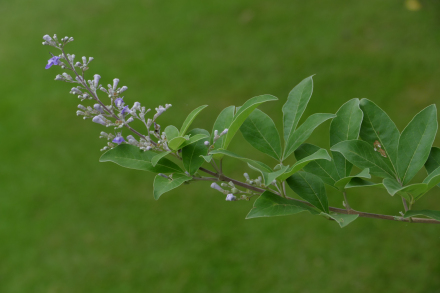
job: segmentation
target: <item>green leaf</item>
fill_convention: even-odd
[[[367,142],[372,147],[376,140],[380,143],[381,147],[386,153],[390,165],[397,175],[397,151],[400,134],[395,124],[385,112],[370,100],[366,99],[362,99],[360,102],[360,107],[364,114],[360,132],[361,139]]]
[[[430,153],[430,154],[425,164],[425,167],[428,173],[429,174],[439,167],[440,167],[440,148],[436,147],[432,147]]]
[[[171,151],[166,151],[168,152],[162,152],[156,155],[151,159],[151,163],[153,167],[155,167],[161,158],[162,158],[171,153]]]
[[[306,140],[307,140],[314,130],[317,127],[324,122],[335,117],[335,114],[319,113],[315,113],[307,118],[305,122],[292,134],[290,135],[289,139],[286,144],[286,147],[284,153],[283,160],[287,158],[293,152]]]
[[[180,149],[184,147],[199,141],[200,140],[204,139],[208,137],[209,137],[209,132],[208,135],[206,133],[202,133],[200,134],[193,135],[187,140],[185,140],[185,142],[179,146],[179,150]]]
[[[239,109],[235,115],[233,120],[223,141],[223,149],[227,149],[232,139],[243,123],[246,119],[252,112],[256,108],[261,104],[265,102],[270,101],[278,100],[277,98],[271,95],[260,95],[262,96],[257,96],[250,99],[243,104]]]
[[[325,149],[320,149],[314,153],[313,154],[302,159],[298,161],[287,171],[278,178],[280,180],[284,180],[305,167],[305,166],[314,161],[319,160],[326,160],[331,161],[331,157],[330,157]]]
[[[411,180],[423,166],[427,160],[438,129],[436,105],[432,105],[427,107],[416,115],[403,131],[400,137],[398,149],[398,162],[397,166],[399,177],[404,185],[411,181]]]
[[[370,173],[368,168],[363,170],[358,174],[353,176],[348,176],[343,178],[339,180],[335,183],[335,187],[342,189],[354,178],[366,178],[370,179],[371,177]]]
[[[212,159],[213,156],[212,155],[208,155],[204,156],[202,155],[199,157],[201,157],[208,163],[210,163]]]
[[[286,102],[283,106],[282,110],[283,114],[283,120],[284,140],[285,144],[289,141],[290,137],[295,131],[299,121],[304,112],[311,97],[313,90],[313,80],[311,76],[301,81],[298,85],[293,88],[288,97]]]
[[[225,129],[229,129],[232,122],[234,118],[235,108],[235,106],[229,106],[222,111],[217,118],[214,124],[213,129],[211,135],[211,142],[213,142],[214,132],[216,130],[220,133]],[[222,147],[225,136],[221,136],[216,142],[214,146],[215,149],[220,148]]]
[[[167,140],[170,141],[174,138],[178,136],[179,136],[179,131],[176,126],[170,125],[166,127],[164,131],[166,134]]]
[[[168,141],[168,147],[172,150],[176,151],[176,150],[180,149],[180,146],[186,141],[185,137],[179,136],[178,136]]]
[[[179,136],[184,136],[186,133],[189,127],[192,123],[196,117],[202,110],[208,106],[209,105],[204,105],[202,106],[201,106],[192,111],[187,117],[182,126],[179,133]]]
[[[359,99],[355,98],[345,103],[336,113],[336,117],[332,121],[330,125],[330,147],[342,141],[358,139],[361,125],[363,117],[363,113],[359,106]],[[346,160],[342,154],[335,152],[333,155],[335,165],[341,178],[349,176],[352,169],[352,164]]]
[[[420,216],[420,215],[424,216],[440,221],[440,211],[428,210],[409,210],[404,214],[404,218],[412,217],[416,216]]]
[[[351,140],[347,141],[344,141],[337,144],[332,147],[330,151],[336,151],[341,153],[348,161],[356,166],[361,169],[369,168],[372,175],[378,176],[384,178],[394,178],[392,167],[388,165],[390,164],[389,160],[385,160],[378,152],[375,152],[373,146],[368,143],[364,141],[356,140]]]
[[[365,180],[361,178],[355,177],[356,178],[352,178],[350,182],[343,188],[347,189],[349,188],[366,187],[375,187],[384,188],[384,187],[382,183],[376,183]]]
[[[205,160],[200,156],[207,156],[208,148],[204,144],[204,140],[200,140],[192,144],[185,146],[182,150],[182,161],[185,168],[192,176],[201,167]],[[203,134],[204,135],[209,136],[209,132],[203,129],[194,129],[189,132],[190,136],[195,136],[199,134]]]
[[[266,190],[263,194],[261,194],[257,200],[255,200],[253,208],[251,209],[246,218],[247,219],[255,218],[260,217],[265,217],[284,216],[296,214],[305,211],[307,211],[314,215],[318,215],[319,213],[311,207],[303,203],[296,201],[283,198],[272,193]]]
[[[158,173],[179,173],[183,170],[173,162],[165,158],[160,159],[156,166],[153,166],[151,162],[152,158],[157,154],[150,151],[141,151],[138,147],[131,145],[126,144],[122,144],[108,151],[102,155],[99,161],[102,162],[106,162],[108,161],[113,162],[123,167],[140,170],[153,172]]]
[[[272,172],[264,172],[248,163],[248,164],[250,168],[260,172],[262,176],[264,185],[268,186],[277,178],[286,171],[289,166],[282,166],[279,170]]]
[[[240,130],[243,136],[253,147],[262,152],[270,156],[279,161],[280,161],[282,153],[281,143],[279,134],[273,121],[270,117],[259,109],[255,109],[248,117],[244,122],[240,128]]]
[[[329,213],[328,205],[328,201],[324,184],[322,180],[318,176],[305,172],[301,171],[294,174],[286,180],[286,181],[291,189],[302,198],[311,204],[319,209],[324,212]]]
[[[345,214],[333,212],[329,212],[331,213],[321,213],[321,215],[328,217],[329,217],[338,223],[341,228],[343,228],[358,218],[360,216],[357,214]]]
[[[153,184],[154,192],[153,192],[155,200],[158,200],[160,196],[166,192],[167,192],[178,187],[184,183],[185,182],[191,180],[191,177],[189,177],[184,174],[180,174],[176,173],[178,174],[173,174],[172,179],[172,180],[163,177],[159,175],[156,175],[155,179]]]
[[[436,185],[440,183],[439,179],[440,173],[440,167],[439,167],[433,171],[424,179],[423,183],[424,183],[428,184],[428,188],[430,189]]]
[[[335,165],[333,161],[329,161],[326,159],[321,159],[319,160],[310,161],[307,165],[303,167],[304,171],[314,174],[321,178],[324,182],[324,183],[334,187],[334,183],[340,179],[340,178]],[[311,144],[305,143],[300,146],[294,153],[297,160],[299,161],[315,153],[322,148]]]
[[[269,173],[273,171],[272,170],[271,168],[265,164],[261,162],[252,160],[241,156],[229,151],[222,149],[217,149],[219,150],[214,150],[209,153],[212,155],[220,154],[235,158],[247,163],[253,167],[260,171]]]
[[[411,197],[406,193],[410,193],[414,198],[416,198],[422,195],[427,191],[428,187],[428,185],[424,183],[420,183],[404,186],[402,186],[394,179],[385,178],[383,181],[383,184],[390,195],[393,196],[397,193],[409,201],[411,201]]]

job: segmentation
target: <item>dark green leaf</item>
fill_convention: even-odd
[[[301,117],[304,112],[311,97],[313,90],[313,80],[311,76],[301,81],[297,86],[295,86],[289,94],[286,102],[283,106],[282,110],[283,114],[283,120],[284,140],[285,144],[288,142],[290,137],[296,129],[296,128]]]
[[[200,156],[207,156],[208,148],[204,144],[204,140],[200,140],[192,144],[185,146],[182,150],[182,161],[185,168],[192,176],[201,167],[205,160]],[[209,137],[209,132],[203,129],[194,129],[189,132],[190,136],[195,136],[199,134],[203,134]]]
[[[205,133],[200,133],[202,134],[198,134],[190,136],[190,138],[180,145],[179,148],[180,149],[188,145],[192,144],[201,140],[209,137],[210,136]],[[206,140],[202,141],[204,142]]]
[[[425,167],[428,173],[429,174],[439,167],[440,167],[440,148],[436,147],[432,147],[430,153],[430,154],[425,164]]]
[[[151,163],[153,167],[158,163],[160,159],[171,153],[171,151],[166,151],[168,152],[162,152],[156,155],[151,159]]]
[[[220,133],[225,129],[231,128],[230,127],[230,126],[234,118],[235,108],[235,106],[230,106],[226,108],[219,114],[219,115],[214,124],[213,129],[211,135],[211,142],[213,142],[214,132],[216,130]],[[225,136],[221,136],[216,142],[214,146],[216,148],[214,149],[220,148],[222,147]]]
[[[344,141],[337,144],[332,147],[331,150],[339,152],[350,162],[356,166],[361,169],[369,168],[372,175],[378,176],[384,178],[394,178],[392,167],[390,166],[390,162],[383,157],[377,152],[375,152],[373,146],[368,143],[364,141],[356,140],[351,140],[347,141]]]
[[[279,161],[281,159],[282,151],[280,137],[275,125],[271,118],[266,114],[259,109],[255,109],[248,117],[244,122],[240,128],[240,130],[243,136],[253,147],[262,152],[270,156]]]
[[[191,180],[191,177],[189,177],[184,174],[173,174],[172,176],[172,180],[163,177],[159,175],[156,175],[153,185],[154,191],[154,197],[157,201],[158,200],[160,196],[166,192],[167,192],[178,187],[184,183],[185,182]]]
[[[182,126],[179,133],[180,136],[184,136],[186,133],[189,127],[192,123],[196,117],[202,110],[208,106],[209,105],[204,105],[202,106],[201,106],[192,111],[187,117]],[[209,136],[209,133],[208,134]]]
[[[303,167],[304,171],[311,173],[319,177],[327,184],[334,187],[334,183],[340,179],[340,178],[333,161],[329,161],[326,159],[321,159],[319,160],[315,160],[310,162],[305,166]],[[294,153],[297,160],[299,161],[317,152],[321,148],[311,144],[305,143],[300,146]]]
[[[283,198],[272,193],[268,191],[266,191],[254,202],[254,206],[248,214],[246,218],[247,219],[259,217],[265,217],[284,216],[296,214],[300,212],[307,211],[314,215],[318,215],[319,213],[311,207],[303,203],[296,201],[288,199]]]
[[[434,140],[436,135],[438,126],[437,119],[437,111],[435,105],[431,105],[418,113],[403,131],[400,137],[398,149],[398,162],[397,166],[399,177],[404,185],[410,182],[410,181],[424,165],[428,158]]]
[[[335,114],[319,113],[315,113],[307,118],[305,122],[292,134],[291,134],[289,139],[286,144],[286,147],[284,153],[283,160],[287,158],[293,152],[306,140],[308,139],[316,127],[317,127],[324,122],[335,117]]]
[[[397,175],[397,151],[400,134],[395,124],[385,112],[370,100],[366,99],[362,99],[360,102],[360,107],[364,114],[360,132],[360,137],[372,147],[376,140],[380,143],[381,147],[386,153],[390,165]]]
[[[358,218],[360,216],[357,214],[345,214],[333,212],[329,212],[331,213],[321,213],[321,215],[328,217],[329,217],[338,223],[341,228],[343,228]]]
[[[210,163],[212,159],[213,156],[211,155],[207,155],[205,156],[201,155],[202,158],[208,163]]]
[[[183,172],[181,168],[171,161],[165,158],[160,159],[156,166],[153,166],[151,162],[152,158],[157,154],[150,151],[141,151],[138,147],[131,145],[126,144],[122,144],[108,151],[101,156],[100,162],[106,162],[108,161],[113,162],[121,166],[128,168],[159,173],[178,173]]]
[[[365,178],[370,179],[371,177],[370,173],[368,168],[363,170],[358,174],[353,176],[348,176],[339,180],[335,183],[335,187],[342,189],[344,189],[347,184],[354,178]]]
[[[332,121],[330,125],[330,147],[342,141],[358,139],[361,124],[363,117],[363,113],[359,106],[359,99],[352,99],[344,104],[336,113],[336,117]],[[346,160],[342,154],[335,152],[333,155],[334,162],[339,174],[341,178],[349,176],[352,168],[352,164]]]
[[[239,109],[235,115],[233,120],[223,141],[223,149],[227,149],[232,139],[243,123],[246,119],[252,112],[256,108],[261,104],[265,102],[270,101],[278,100],[277,98],[271,95],[260,95],[262,96],[257,96],[250,99],[243,104]]]
[[[390,195],[394,196],[397,193],[409,201],[411,201],[411,197],[407,193],[411,194],[414,198],[416,198],[422,195],[427,191],[428,187],[428,185],[424,183],[420,183],[404,186],[402,186],[394,179],[385,178],[383,181],[383,184]]]
[[[384,188],[383,184],[381,183],[376,183],[365,180],[361,178],[355,177],[356,178],[352,178],[350,182],[346,185],[345,184],[345,189],[351,188],[362,187],[375,187]]]
[[[286,180],[286,181],[291,189],[302,198],[325,213],[329,213],[328,205],[328,201],[324,184],[322,180],[318,176],[305,172],[301,171],[294,174]]]
[[[264,172],[248,163],[248,164],[250,168],[260,172],[262,176],[264,185],[268,186],[277,178],[286,171],[289,166],[282,166],[279,170],[272,172]]]
[[[409,210],[404,214],[404,218],[419,216],[421,215],[440,221],[440,211],[428,210]]]

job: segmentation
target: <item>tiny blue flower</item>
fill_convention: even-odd
[[[52,65],[59,65],[60,63],[59,59],[61,58],[57,56],[54,56],[48,60],[48,64],[46,65],[45,69],[49,69]]]
[[[125,142],[125,139],[121,136],[119,135],[111,141],[114,143],[121,144],[123,142]]]
[[[130,113],[129,107],[127,106],[126,106],[122,109],[121,113],[122,115],[126,115],[126,114]]]

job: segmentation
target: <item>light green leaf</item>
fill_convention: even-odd
[[[328,205],[328,201],[324,184],[322,180],[318,176],[305,172],[301,171],[294,174],[286,180],[286,181],[291,189],[302,198],[311,204],[319,209],[324,212],[329,213]]]
[[[400,134],[395,124],[385,112],[370,100],[366,99],[362,99],[360,102],[360,107],[364,114],[360,132],[361,139],[367,142],[372,147],[376,140],[380,143],[381,147],[386,153],[389,164],[397,175],[397,151]]]
[[[202,110],[208,106],[209,105],[204,105],[202,106],[201,106],[192,111],[187,117],[182,126],[179,133],[179,136],[184,136],[186,133],[189,127],[192,123],[196,117]]]
[[[258,170],[264,172],[269,172],[267,173],[273,172],[271,168],[265,164],[261,162],[252,160],[241,156],[229,151],[222,149],[217,149],[219,150],[214,150],[209,153],[212,155],[220,154],[235,158],[247,163]]]
[[[151,163],[153,167],[155,167],[161,158],[162,158],[171,153],[171,151],[166,151],[168,152],[162,152],[156,155],[151,159]]]
[[[383,157],[377,152],[375,152],[373,146],[368,143],[364,141],[356,140],[350,140],[348,141],[344,141],[337,144],[332,147],[330,151],[335,151],[339,152],[350,162],[356,166],[361,169],[369,168],[372,175],[378,176],[384,178],[394,178],[392,167],[390,166],[390,162]]]
[[[333,212],[329,212],[331,213],[321,213],[321,215],[328,217],[329,217],[338,223],[341,228],[343,228],[358,218],[360,216],[357,214],[345,214]]]
[[[176,151],[176,150],[180,149],[180,146],[186,141],[185,137],[179,136],[178,136],[168,141],[168,147],[172,150]]]
[[[314,215],[318,215],[319,213],[311,207],[303,203],[296,201],[283,198],[272,193],[266,190],[263,194],[261,194],[257,200],[255,200],[253,208],[251,209],[246,218],[247,219],[255,218],[260,217],[265,217],[284,216],[296,214],[305,211],[307,211]]]
[[[355,177],[356,178],[352,178],[350,182],[343,188],[347,189],[349,188],[366,187],[375,187],[384,188],[384,187],[382,183],[376,183],[365,180],[361,178]]]
[[[185,168],[192,176],[201,167],[205,160],[200,156],[206,156],[208,152],[208,148],[204,144],[204,140],[200,140],[192,144],[185,146],[182,150],[182,161]],[[191,136],[195,136],[201,134],[209,136],[209,132],[203,129],[194,129],[188,132]]]
[[[440,174],[440,167],[438,167],[438,168],[434,170],[424,179],[423,183],[424,183],[428,184],[428,188],[430,189],[436,185],[440,183],[440,182],[436,182],[440,180],[439,178]]]
[[[272,172],[264,172],[248,163],[248,165],[250,168],[260,172],[262,176],[264,185],[268,186],[277,178],[286,171],[289,167],[290,166],[282,166],[279,170]]]
[[[178,187],[184,183],[185,182],[191,180],[191,177],[189,177],[184,174],[179,174],[177,173],[172,175],[172,180],[163,177],[159,175],[156,175],[155,179],[153,184],[154,192],[153,192],[155,200],[158,200],[160,196],[166,192],[167,192]]]
[[[315,113],[307,118],[305,122],[292,134],[291,134],[287,143],[286,142],[286,147],[284,153],[283,160],[287,158],[293,152],[306,140],[308,139],[316,127],[317,127],[324,122],[335,117],[335,114],[319,113]]]
[[[166,134],[167,140],[170,141],[174,138],[178,136],[179,136],[179,131],[176,126],[170,125],[166,127],[164,131]]]
[[[359,106],[359,99],[355,98],[345,103],[336,113],[336,117],[332,121],[330,125],[330,147],[342,141],[358,139],[361,125],[363,117],[363,113]],[[333,155],[334,163],[341,178],[349,176],[352,169],[352,164],[346,160],[342,154],[335,152]]]
[[[235,108],[235,106],[229,106],[222,111],[217,118],[214,124],[213,129],[211,135],[211,142],[213,142],[214,132],[216,130],[220,133],[225,129],[229,129],[232,122],[234,118]],[[225,136],[221,136],[216,142],[214,146],[215,149],[220,148],[222,147]]]
[[[286,102],[283,106],[282,110],[283,114],[283,121],[284,139],[285,145],[289,141],[290,137],[295,131],[299,121],[304,112],[311,97],[313,90],[313,80],[311,76],[301,81],[298,85],[293,88],[288,97]]]
[[[397,193],[409,201],[411,201],[411,197],[407,193],[411,194],[414,198],[416,198],[422,195],[427,191],[428,187],[428,185],[424,183],[420,183],[404,186],[402,186],[394,179],[385,178],[383,181],[383,184],[390,195],[393,196]]]
[[[240,128],[240,130],[243,136],[253,147],[262,152],[270,156],[279,161],[280,161],[282,153],[281,143],[279,134],[275,125],[272,119],[266,114],[259,109],[255,109],[248,117],[244,122]]]
[[[210,163],[212,159],[213,156],[212,155],[208,155],[204,156],[202,155],[199,157],[201,157],[208,163]]]
[[[335,187],[342,189],[354,178],[365,178],[370,179],[371,177],[370,173],[368,168],[363,170],[358,174],[353,176],[348,176],[344,178],[341,179],[335,183]]]
[[[298,161],[287,171],[278,178],[280,180],[284,180],[305,167],[305,166],[314,161],[319,160],[326,160],[331,161],[331,157],[330,157],[325,149],[320,149],[314,153],[313,154],[302,159]]]
[[[314,174],[321,178],[324,182],[324,183],[334,187],[334,183],[340,179],[338,172],[333,161],[329,161],[326,159],[322,159],[318,160],[310,161],[307,165],[303,167],[304,171]],[[297,160],[299,161],[315,153],[322,148],[311,144],[305,143],[300,146],[294,153]]]
[[[209,136],[209,132],[208,135],[205,133],[200,133],[202,134],[198,134],[190,136],[190,138],[184,142],[184,143],[179,146],[179,150],[180,149],[184,147],[199,141],[200,140],[210,137]],[[204,142],[206,140],[202,141]]]
[[[409,210],[404,214],[404,218],[414,217],[416,216],[420,216],[420,215],[424,216],[440,221],[440,211],[428,210]]]
[[[106,162],[108,161],[113,162],[123,167],[140,170],[153,172],[158,173],[179,173],[183,170],[173,162],[165,158],[160,159],[156,166],[153,166],[151,162],[152,158],[157,154],[150,151],[141,151],[138,147],[131,145],[126,144],[122,144],[108,151],[102,155],[99,161],[102,162]]]
[[[257,96],[250,99],[243,104],[239,109],[235,115],[233,120],[223,141],[223,149],[227,149],[232,139],[243,123],[246,119],[252,112],[256,108],[261,104],[265,102],[270,101],[278,100],[277,98],[271,95],[260,95],[262,96]]]
[[[403,131],[400,137],[398,149],[398,162],[397,166],[399,177],[404,185],[410,182],[411,180],[423,166],[427,160],[438,129],[437,116],[437,110],[435,104],[427,107],[416,115]]]

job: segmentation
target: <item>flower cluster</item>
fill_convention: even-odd
[[[62,52],[57,56],[52,54],[45,68],[48,69],[55,65],[72,72],[70,74],[66,72],[56,75],[55,80],[78,84],[70,89],[70,93],[77,96],[82,102],[86,100],[91,100],[95,102],[94,107],[79,104],[76,114],[84,119],[90,119],[95,123],[100,124],[106,127],[112,127],[116,130],[126,127],[138,136],[136,139],[133,135],[123,136],[121,131],[114,134],[101,132],[100,138],[105,138],[109,141],[102,151],[108,150],[122,143],[127,143],[136,146],[145,151],[154,149],[164,151],[169,151],[165,133],[161,133],[161,127],[156,121],[158,117],[171,107],[171,103],[155,108],[156,112],[152,118],[147,118],[146,114],[152,110],[136,102],[131,106],[125,103],[123,94],[128,90],[128,86],[119,86],[120,80],[117,78],[113,79],[113,84],[108,84],[106,88],[100,83],[101,77],[99,74],[95,74],[92,80],[85,80],[85,73],[89,68],[90,63],[95,58],[82,56],[81,61],[75,61],[75,54],[65,54],[64,49],[66,44],[75,40],[71,37],[65,37],[60,39],[55,35],[52,37],[45,35],[43,45],[48,45],[60,50]],[[147,129],[145,135],[135,130],[129,125],[136,119],[141,121]],[[98,96],[98,90],[106,94],[110,101],[105,104]]]
[[[257,194],[248,189],[245,191],[239,190],[232,181],[227,182],[229,183],[221,183],[221,187],[216,183],[215,182],[211,184],[211,188],[212,188],[224,194],[226,194],[226,201],[247,200],[249,200],[252,196]]]
[[[214,130],[214,134],[212,146],[209,141],[205,141],[204,143],[210,150],[215,148],[215,144],[218,140],[220,138],[228,133],[228,129],[226,127],[219,135],[218,130]]]

